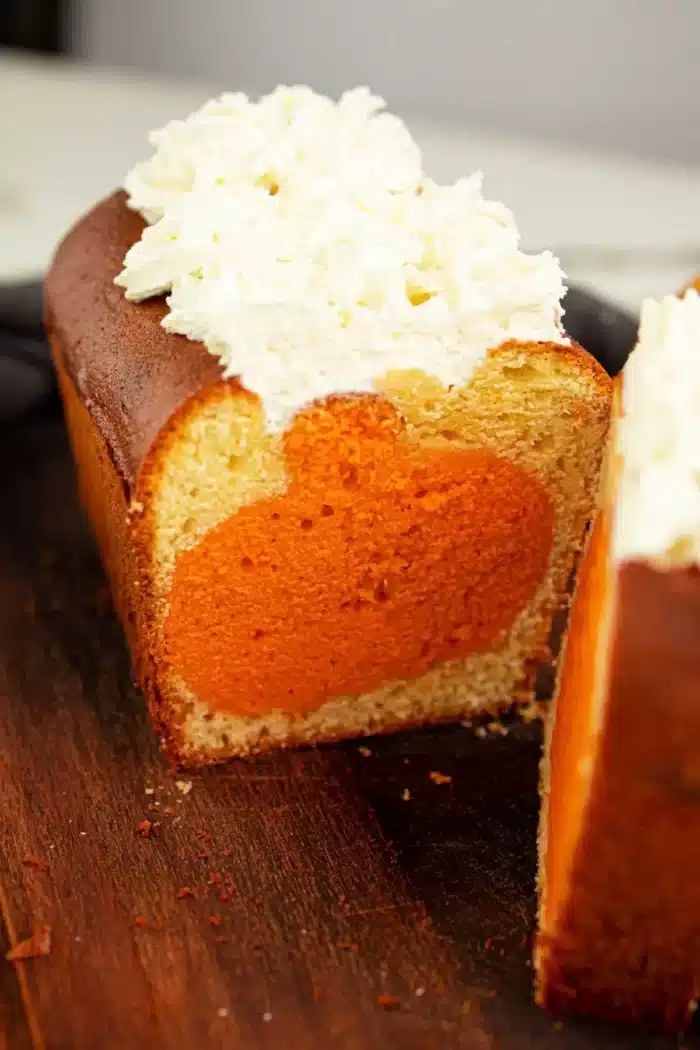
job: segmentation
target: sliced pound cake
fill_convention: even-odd
[[[257,103],[229,94],[154,135],[155,154],[127,176],[124,189],[79,222],[58,250],[46,287],[46,311],[81,487],[155,724],[174,759],[192,766],[280,746],[320,742],[496,712],[531,697],[536,662],[546,653],[552,614],[561,603],[594,502],[610,411],[611,381],[591,356],[566,338],[561,321],[562,276],[556,258],[523,254],[513,218],[503,206],[483,199],[479,175],[442,187],[425,175],[418,149],[405,127],[364,90],[349,92],[337,103],[302,88],[280,89]]]

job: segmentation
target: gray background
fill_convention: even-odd
[[[221,87],[263,91],[279,83],[304,82],[333,93],[366,82],[400,112],[579,143],[699,164],[698,108],[700,104],[700,0],[493,0],[477,3],[466,0],[81,0],[73,32],[74,49],[96,61],[198,79]]]

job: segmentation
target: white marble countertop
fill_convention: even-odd
[[[700,171],[499,136],[464,128],[429,124],[408,120],[426,155],[426,168],[439,180],[449,180],[478,168],[484,170],[486,195],[504,200],[514,210],[527,248],[550,248],[559,255],[570,279],[598,291],[635,311],[644,295],[672,291],[700,269]],[[31,279],[42,273],[60,236],[74,219],[118,183],[132,163],[147,153],[146,134],[173,117],[185,115],[212,93],[208,88],[169,82],[140,75],[99,70],[63,60],[39,60],[0,53],[0,282]]]

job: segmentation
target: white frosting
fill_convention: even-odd
[[[615,551],[619,560],[642,559],[667,567],[700,564],[700,295],[691,290],[681,299],[669,296],[661,301],[647,300],[643,306],[638,343],[623,372],[623,416],[619,423],[617,439],[621,470],[616,516]]]
[[[512,215],[503,205],[483,200],[479,173],[450,186],[438,186],[423,173],[419,149],[404,125],[364,88],[348,92],[336,103],[305,88],[281,88],[254,104],[243,94],[228,94],[153,135],[154,157],[136,167],[125,180],[130,205],[151,223],[127,255],[118,282],[134,302],[167,292],[169,311],[162,324],[169,330],[203,342],[222,362],[226,375],[239,376],[246,387],[260,396],[271,428],[282,429],[301,406],[334,393],[371,391],[388,371],[418,369],[449,385],[465,385],[488,350],[509,339],[565,342],[561,327],[562,272],[550,252],[531,257],[519,250],[519,236]]]

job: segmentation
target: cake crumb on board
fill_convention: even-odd
[[[154,822],[146,818],[139,823],[136,828],[136,834],[140,837],[145,839],[153,837],[156,834],[157,830],[160,826],[160,822]]]
[[[17,962],[34,958],[49,956],[51,949],[51,927],[47,924],[35,923],[31,935],[19,942],[4,955],[8,962]]]
[[[134,927],[141,929],[146,929],[154,931],[159,929],[158,923],[139,915],[134,919]]]
[[[429,774],[429,778],[434,784],[443,785],[451,783],[453,778],[449,775],[444,774],[438,771],[431,771]]]
[[[26,867],[30,867],[43,872],[47,872],[50,870],[50,866],[46,860],[34,855],[25,855],[21,860],[22,865]]]

